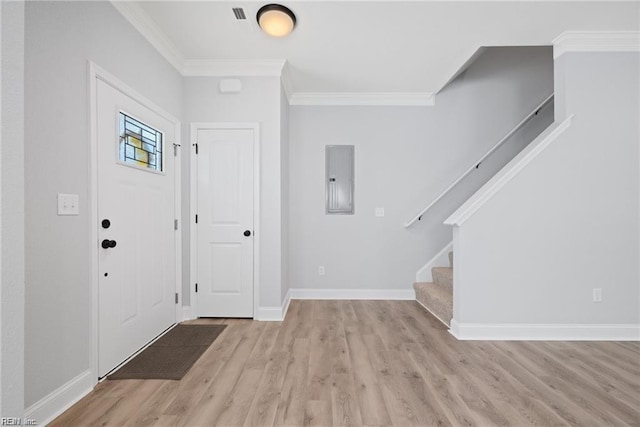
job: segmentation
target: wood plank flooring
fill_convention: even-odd
[[[430,425],[514,425],[640,426],[640,342],[462,342],[452,337],[443,325],[413,301],[307,301],[292,301],[285,322],[261,322],[233,319],[199,319],[188,323],[225,323],[227,328],[181,381],[149,380],[108,380],[56,419],[51,425],[175,426],[248,425],[255,426]]]

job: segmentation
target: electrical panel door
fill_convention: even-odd
[[[354,146],[350,145],[330,145],[326,147],[326,214],[354,214]]]

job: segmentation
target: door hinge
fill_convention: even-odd
[[[198,285],[199,284],[195,283],[195,291],[197,294],[198,290]]]
[[[182,146],[179,144],[173,143],[174,155],[175,158],[177,155],[177,151],[178,147]]]
[[[198,152],[198,143],[194,143],[193,145],[195,148],[195,153],[197,156]]]
[[[175,293],[175,304],[178,304],[179,302],[179,294],[177,293]]]
[[[198,221],[198,214],[196,214],[195,217],[195,222],[197,225]]]
[[[178,219],[174,219],[174,230],[178,230]]]

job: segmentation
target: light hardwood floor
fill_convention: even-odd
[[[91,393],[55,420],[53,426],[94,425],[253,425],[257,426],[408,425],[514,425],[576,425],[581,426],[640,425],[640,342],[465,342],[454,339],[440,323],[413,301],[292,301],[285,322],[262,322],[228,319],[199,319],[196,323],[226,323],[227,328],[181,381],[147,380],[103,381]]]

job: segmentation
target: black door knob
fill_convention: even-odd
[[[116,243],[117,244],[115,240],[104,239],[101,243],[102,248],[107,249],[116,247]]]
[[[249,230],[245,230],[243,234],[245,235],[243,236],[249,237],[251,235],[251,231]]]
[[[101,223],[102,228],[107,229],[109,228],[111,224],[109,219],[103,219]]]

